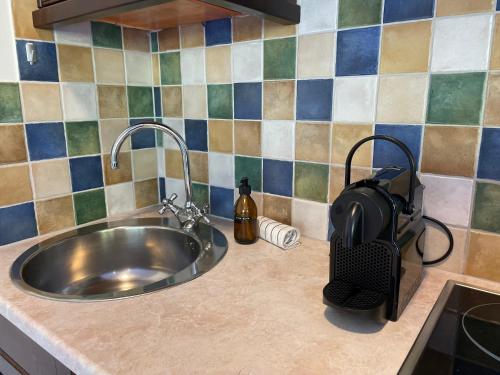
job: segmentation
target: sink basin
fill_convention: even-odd
[[[200,223],[195,231],[188,233],[179,228],[175,219],[159,218],[147,218],[125,220],[103,223],[80,228],[49,239],[30,248],[17,258],[11,268],[11,278],[16,285],[27,292],[35,295],[58,300],[91,301],[130,297],[159,290],[192,280],[213,268],[224,256],[227,250],[227,240],[221,232],[211,226]]]

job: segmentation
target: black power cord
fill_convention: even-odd
[[[441,262],[448,258],[451,254],[453,250],[454,245],[454,241],[452,233],[446,225],[440,221],[434,218],[427,216],[423,215],[422,218],[426,220],[430,221],[436,224],[443,229],[449,240],[449,246],[445,254],[438,258],[433,260],[427,261],[423,261],[423,265],[427,266],[436,264]],[[422,258],[424,253],[420,250],[418,243],[419,242],[417,239],[416,246],[417,251]]]

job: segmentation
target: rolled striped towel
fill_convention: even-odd
[[[259,237],[283,249],[290,249],[300,245],[300,232],[297,228],[278,222],[266,217],[258,216],[257,220],[259,228]]]

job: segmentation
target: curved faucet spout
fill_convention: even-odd
[[[123,142],[130,136],[135,133],[144,129],[155,129],[167,134],[173,138],[181,151],[183,167],[186,198],[186,207],[190,207],[192,204],[192,187],[190,171],[189,157],[187,145],[181,136],[172,128],[162,123],[153,121],[149,121],[145,122],[142,122],[127,128],[118,136],[113,145],[111,151],[111,168],[115,169],[119,168],[119,163],[118,156]]]

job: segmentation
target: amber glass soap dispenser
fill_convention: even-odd
[[[251,244],[257,241],[258,237],[257,208],[255,203],[251,196],[251,187],[248,183],[248,177],[243,177],[240,182],[239,189],[239,197],[235,204],[234,211],[234,237],[237,242],[241,244]]]

